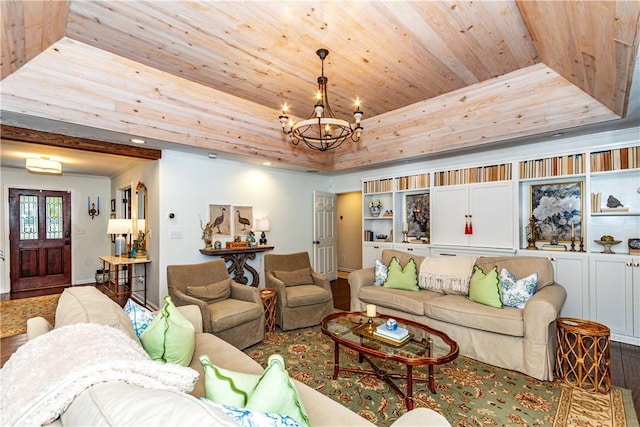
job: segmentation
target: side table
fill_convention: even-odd
[[[260,296],[262,300],[265,313],[266,331],[269,333],[275,332],[276,322],[276,301],[277,295],[275,289],[269,288],[260,289]]]
[[[556,357],[556,375],[571,385],[591,391],[605,393],[609,391],[611,383],[610,364],[610,329],[604,325],[591,321],[573,318],[557,318],[557,331],[558,345]]]

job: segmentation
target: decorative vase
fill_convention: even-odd
[[[212,250],[213,248],[212,244],[212,240],[211,236],[207,233],[203,236],[203,240],[205,244],[205,250]]]
[[[379,216],[381,212],[381,208],[377,207],[370,207],[370,213],[372,217],[377,217]]]

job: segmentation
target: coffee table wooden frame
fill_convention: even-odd
[[[322,332],[330,337],[334,342],[334,370],[333,379],[337,379],[339,371],[368,375],[374,375],[384,381],[401,396],[405,399],[408,410],[412,410],[414,406],[413,399],[413,381],[428,381],[428,386],[431,393],[435,393],[434,366],[447,363],[455,359],[459,353],[459,348],[456,342],[443,332],[434,329],[422,324],[408,320],[395,317],[399,324],[409,325],[441,338],[450,347],[450,351],[442,357],[423,357],[411,358],[396,354],[388,354],[343,338],[339,335],[328,330],[328,322],[339,317],[358,316],[367,317],[363,312],[338,312],[325,317],[322,322]],[[340,344],[359,352],[359,362],[366,360],[372,369],[359,369],[339,367],[339,352]],[[387,373],[376,366],[371,357],[398,362],[405,365],[407,370],[406,374]],[[413,377],[413,367],[428,365],[428,379]],[[403,393],[392,379],[407,379],[407,394]],[[376,318],[383,319],[388,319],[392,316],[377,314]]]

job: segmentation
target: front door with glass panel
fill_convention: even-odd
[[[11,292],[23,291],[69,285],[71,284],[71,231],[70,224],[71,198],[69,192],[19,189],[9,189],[10,225],[10,260]]]

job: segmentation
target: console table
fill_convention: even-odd
[[[208,256],[217,256],[222,257],[225,261],[231,263],[227,269],[229,274],[234,274],[234,280],[239,283],[246,285],[249,281],[245,275],[245,270],[251,274],[251,281],[250,286],[254,287],[258,287],[259,283],[259,273],[251,266],[246,261],[256,259],[256,254],[267,251],[272,250],[274,246],[256,246],[258,247],[228,248],[207,250],[209,249],[200,249],[201,253]]]
[[[109,275],[103,281],[104,286],[111,292],[116,300],[123,294],[136,300],[146,306],[147,302],[147,286],[146,282],[147,272],[147,264],[151,262],[149,258],[131,258],[119,256],[101,256],[100,259],[103,263],[103,270],[107,270],[107,264],[108,266]],[[143,284],[143,295],[141,299],[136,298],[134,287],[134,283],[140,280]],[[136,274],[135,265],[141,265],[143,272],[142,274]]]

